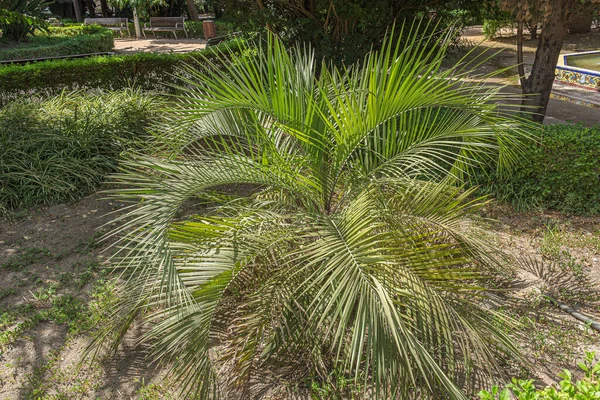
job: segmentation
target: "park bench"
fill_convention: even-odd
[[[206,40],[206,47],[209,47],[214,46],[222,42],[230,40],[236,38],[239,34],[240,36],[241,32],[233,32],[233,33],[221,36],[214,37]]]
[[[146,36],[145,31],[151,31],[156,38],[155,32],[159,32],[172,31],[174,35],[175,39],[177,39],[176,30],[183,30],[187,39],[188,35],[185,26],[184,21],[184,17],[151,17],[149,23],[144,24],[143,33],[145,38]]]
[[[128,35],[131,36],[128,25],[128,18],[87,18],[83,21],[85,25],[97,24],[113,31],[118,31],[123,38],[123,31],[127,31]]]

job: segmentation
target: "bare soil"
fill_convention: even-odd
[[[117,356],[117,360],[109,364],[99,360],[91,364],[79,364],[89,339],[86,335],[69,333],[69,321],[62,323],[44,319],[36,320],[36,314],[52,309],[52,299],[67,294],[71,295],[87,304],[93,287],[107,278],[103,266],[108,253],[100,254],[108,244],[99,241],[100,234],[111,226],[104,225],[114,217],[107,214],[119,211],[123,205],[94,195],[73,204],[63,204],[29,210],[16,221],[2,221],[0,228],[0,312],[4,317],[0,332],[18,331],[22,323],[27,328],[13,337],[4,335],[0,341],[0,399],[35,399],[39,398],[100,399],[131,398],[139,388],[160,372],[143,361],[142,352],[134,347],[136,334],[132,333]]]
[[[544,263],[539,272],[517,266],[515,283],[503,295],[509,304],[517,304],[506,310],[519,322],[519,334],[529,363],[529,369],[507,364],[507,373],[525,377],[534,374],[539,384],[553,383],[562,368],[572,368],[588,349],[599,351],[600,335],[561,311],[544,299],[541,293],[550,293],[588,315],[600,319],[600,305],[596,291],[600,277],[600,218],[569,217],[554,213],[517,213],[506,207],[495,205],[484,209],[481,216],[485,218],[490,240],[505,251],[518,257],[527,256]],[[36,294],[54,285],[55,295],[72,294],[88,304],[92,288],[105,278],[100,267],[92,268],[92,275],[82,284],[81,277],[91,261],[102,265],[107,255],[100,252],[109,244],[97,241],[99,234],[111,226],[104,225],[114,217],[106,214],[119,211],[124,205],[94,195],[73,204],[65,204],[31,210],[17,221],[3,222],[0,228],[0,260],[2,279],[0,283],[0,312],[14,316],[7,324],[0,320],[1,332],[13,331],[33,313],[50,307],[48,301],[36,299]],[[25,329],[9,341],[0,341],[0,399],[31,399],[40,397],[68,399],[169,398],[169,385],[158,382],[163,375],[161,370],[145,363],[142,350],[135,347],[136,337],[141,332],[133,332],[113,362],[100,360],[91,364],[78,365],[89,338],[86,332],[75,334],[69,332],[68,323],[41,320]],[[32,247],[48,250],[39,257],[23,261],[21,266],[7,270],[6,263],[19,255],[33,254]],[[64,276],[73,276],[72,280],[64,280]]]

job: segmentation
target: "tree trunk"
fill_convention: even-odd
[[[538,28],[537,24],[536,24],[529,27],[530,36],[531,40],[536,40],[537,38],[537,32]]]
[[[111,14],[110,9],[108,5],[107,0],[100,0],[100,3],[102,12],[102,16],[105,18],[110,17]]]
[[[86,0],[86,3],[90,17],[94,18],[95,16],[96,18],[95,11],[95,6],[92,0]]]
[[[134,24],[136,36],[137,39],[141,39],[143,36],[140,23],[139,18],[137,11],[137,10],[134,6],[133,8],[133,14]]]
[[[194,21],[199,21],[198,11],[195,3],[194,0],[187,0],[187,3],[189,11],[190,19]]]
[[[73,5],[77,22],[83,22],[83,16],[80,5],[79,0],[73,0]]]
[[[522,100],[523,111],[536,113],[531,117],[536,121],[543,122],[545,115],[555,75],[555,70],[566,32],[566,16],[568,0],[549,0],[552,11],[542,23],[542,30],[535,54],[535,58],[531,73],[526,79],[522,79],[522,93],[528,96]]]

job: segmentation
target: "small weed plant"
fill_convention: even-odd
[[[562,379],[557,387],[551,386],[541,389],[537,389],[532,380],[521,380],[513,378],[511,383],[501,390],[498,386],[493,386],[490,391],[482,390],[479,394],[480,400],[510,400],[515,398],[519,400],[593,400],[600,399],[600,363],[595,362],[595,352],[587,352],[583,362],[578,363],[578,367],[585,375],[579,380],[574,379],[572,372],[566,369],[559,375]]]

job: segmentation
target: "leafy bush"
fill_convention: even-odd
[[[18,207],[76,199],[94,189],[102,180],[105,175],[115,169],[117,159],[122,151],[147,138],[144,131],[155,116],[161,103],[155,96],[130,90],[120,92],[86,95],[79,93],[71,93],[41,102],[14,102],[0,110],[0,211]]]
[[[512,395],[518,400],[533,400],[537,399],[560,400],[596,400],[600,398],[600,364],[595,363],[595,353],[587,351],[585,361],[578,364],[579,368],[584,372],[584,377],[580,380],[574,381],[572,373],[568,370],[565,370],[559,375],[562,379],[559,384],[558,388],[552,386],[537,390],[532,380],[518,380],[513,378],[511,384],[509,384],[501,391],[498,386],[494,386],[490,392],[484,390],[479,393],[480,400],[510,400]]]
[[[199,66],[198,59],[201,53],[206,55],[211,62],[220,63],[221,50],[226,46],[239,50],[239,41],[233,41],[201,51],[183,54],[161,53],[139,53],[131,55],[113,56],[101,56],[82,59],[52,60],[23,65],[8,65],[0,68],[0,105],[16,100],[23,96],[40,96],[57,95],[65,89],[70,90],[89,88],[97,88],[109,90],[114,90],[133,87],[148,90],[173,90],[165,85],[178,83],[173,74],[185,63]]]
[[[0,31],[2,31],[2,37],[11,41],[20,41],[25,39],[29,35],[33,35],[36,30],[42,30],[46,28],[47,24],[42,18],[43,9],[49,4],[43,0],[0,0]]]
[[[108,52],[112,50],[114,46],[113,35],[110,30],[97,26],[80,26],[78,27],[67,27],[49,28],[47,35],[41,35],[32,37],[26,42],[21,43],[17,46],[0,50],[0,60],[8,60],[38,58],[58,56],[104,52]]]
[[[486,38],[491,39],[496,38],[501,29],[508,28],[514,28],[514,21],[508,17],[504,18],[490,19],[485,19],[483,23],[483,28],[482,26],[483,33]]]
[[[600,126],[591,128],[580,125],[551,125],[545,127],[539,141],[530,143],[526,148],[520,164],[511,176],[500,175],[490,170],[475,177],[472,182],[481,186],[480,190],[501,200],[510,202],[519,209],[539,208],[552,209],[575,214],[591,214],[600,212]]]
[[[203,27],[203,21],[185,21],[186,29],[190,38],[204,38]],[[218,36],[226,35],[235,31],[234,27],[231,23],[215,20],[216,34]]]

